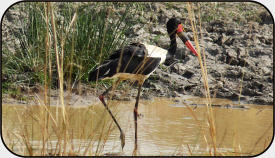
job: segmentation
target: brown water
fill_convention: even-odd
[[[65,130],[62,121],[62,113],[60,108],[51,107],[51,114],[48,128],[46,128],[46,111],[44,106],[3,105],[3,111],[2,115],[3,121],[2,131],[4,140],[10,149],[19,154],[28,155],[31,153],[36,155],[56,153],[61,148],[62,152],[65,147],[69,151],[77,155],[132,155],[134,144],[134,131],[133,112],[134,102],[124,102],[110,101],[109,103],[112,110],[116,115],[126,136],[126,144],[124,150],[121,151],[119,132],[102,105],[97,103],[93,106],[75,106],[71,108],[67,108],[67,125]],[[202,104],[206,101],[198,98],[191,98],[175,102],[169,99],[164,99],[156,98],[150,101],[141,100],[139,107],[139,111],[143,116],[138,121],[138,154],[143,155],[209,155],[213,150],[208,123],[206,106]],[[213,112],[216,128],[216,141],[217,151],[219,155],[254,155],[262,152],[271,143],[273,132],[273,106],[265,106],[245,105],[245,108],[239,108],[213,107]],[[213,100],[213,104],[218,105],[233,105],[232,101],[224,100]],[[65,137],[67,144],[64,148],[62,143],[58,144]],[[185,102],[194,112],[196,119],[187,108]],[[43,147],[43,142],[45,142],[45,153],[41,152]],[[31,146],[31,150],[27,150],[26,146]],[[202,106],[192,106],[197,104]],[[67,133],[67,137],[63,136]]]

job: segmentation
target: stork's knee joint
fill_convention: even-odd
[[[104,100],[104,95],[99,95],[99,97],[98,97],[102,103]]]

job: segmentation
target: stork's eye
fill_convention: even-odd
[[[184,32],[185,32],[184,28],[182,24],[179,24],[177,29],[177,33]]]

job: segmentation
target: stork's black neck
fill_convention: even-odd
[[[175,60],[174,56],[176,52],[177,48],[176,35],[176,33],[174,33],[170,35],[170,46],[168,50],[168,52],[166,56],[166,58],[164,64],[167,66],[171,65],[174,61]]]
[[[167,53],[168,59],[170,57],[174,57],[175,54],[177,49],[176,34],[174,33],[170,35],[170,46],[168,50],[168,55]]]

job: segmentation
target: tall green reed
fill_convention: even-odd
[[[56,31],[57,51],[65,53],[62,56],[63,63],[64,83],[68,89],[80,82],[87,82],[88,73],[100,62],[100,57],[102,57],[101,61],[107,57],[113,51],[123,44],[127,43],[125,34],[130,26],[132,26],[134,21],[131,17],[130,11],[116,12],[117,7],[124,7],[130,9],[136,5],[129,3],[110,3],[106,2],[96,3],[54,3],[54,11],[56,30],[54,31],[51,23],[46,27],[48,22],[45,16],[45,8],[41,2],[23,2],[16,5],[20,5],[19,12],[27,13],[25,17],[20,19],[24,24],[20,30],[20,34],[11,34],[13,39],[20,41],[20,45],[15,52],[9,52],[7,48],[3,50],[3,74],[6,76],[13,75],[13,78],[9,77],[7,81],[16,85],[23,84],[30,86],[37,84],[43,84],[47,78],[43,75],[45,71],[43,66],[45,62],[52,63],[51,70],[52,77],[50,87],[55,89],[58,85],[58,75],[55,51],[54,52],[53,44],[48,51],[45,46],[47,36],[53,37]],[[71,21],[76,13],[75,26],[68,30]],[[52,45],[53,39],[49,44]]]

